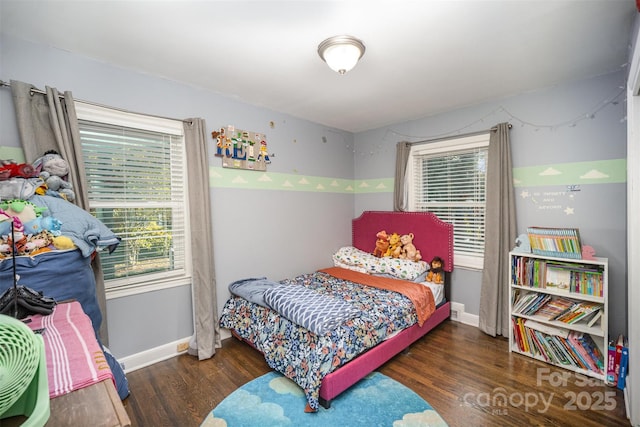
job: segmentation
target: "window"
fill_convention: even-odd
[[[186,178],[182,171],[187,170],[182,122],[125,112],[80,102],[76,102],[85,172],[88,182],[88,194],[91,213],[99,219],[121,238],[122,242],[112,254],[100,257],[104,273],[107,297],[121,296],[190,283],[191,268],[188,250],[189,232]]]
[[[407,176],[409,209],[413,211],[430,211],[443,220],[454,224],[454,258],[456,266],[481,269],[483,265],[485,230],[486,172],[489,138],[489,134],[478,135],[422,144],[417,144],[412,146],[408,163]]]

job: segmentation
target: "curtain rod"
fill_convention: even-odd
[[[184,123],[193,124],[192,120],[178,119],[162,116],[144,113],[140,113],[116,107],[109,106],[93,102],[76,99],[74,100],[91,105],[110,109],[115,110],[126,113],[133,114],[138,114],[161,119],[169,120],[173,120],[180,121]],[[32,95],[36,93],[43,95],[46,95],[46,92],[33,86],[30,90],[30,94]],[[0,87],[5,87],[9,88],[11,87],[10,83],[0,80]],[[61,99],[64,99],[64,95],[60,94],[57,96]]]
[[[433,139],[419,141],[413,142],[408,142],[409,145],[418,145],[454,139],[467,137],[484,134],[497,131],[497,126],[484,130],[451,136],[449,136]],[[508,128],[512,130],[512,124],[508,122]]]

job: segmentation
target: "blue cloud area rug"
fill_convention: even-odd
[[[446,423],[434,409],[416,393],[394,380],[377,372],[370,374],[355,385],[333,400],[330,409],[321,408],[315,413],[305,413],[306,398],[301,388],[292,381],[276,372],[270,372],[246,384],[225,398],[204,420],[200,427],[278,427],[282,426],[303,427],[328,427],[332,426],[347,427],[365,426],[406,427],[447,427]]]

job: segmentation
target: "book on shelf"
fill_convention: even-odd
[[[624,345],[624,335],[620,334],[614,344],[615,345],[614,372],[614,384],[617,384],[619,378],[620,364],[623,349]]]
[[[511,273],[512,283],[519,286],[554,289],[560,292],[575,293],[586,295],[603,296],[603,266],[597,265],[541,259],[524,256],[514,256],[511,263]]]
[[[518,300],[514,304],[512,310],[517,313],[528,315],[535,313],[541,306],[545,304],[551,299],[551,295],[540,293],[527,293],[520,296]]]
[[[584,333],[586,334],[581,335],[580,340],[582,344],[587,350],[596,363],[599,368],[600,372],[604,374],[606,369],[605,364],[605,358],[602,352],[591,335]]]
[[[605,359],[603,354],[594,340],[589,334],[585,333],[579,335],[578,339],[589,355],[594,361],[598,368],[597,372],[605,374]]]
[[[566,352],[558,341],[554,336],[550,335],[546,335],[545,338],[549,344],[553,354],[562,365],[572,365],[572,363]]]
[[[572,345],[572,346],[576,351],[584,365],[586,365],[586,369],[589,369],[593,371],[598,372],[600,369],[581,341],[584,335],[575,331],[571,331],[568,338]]]
[[[546,269],[545,282],[546,288],[554,288],[561,291],[569,291],[571,283],[571,270],[562,266],[557,266],[559,265],[545,263]]]
[[[543,316],[549,320],[555,320],[559,317],[570,311],[570,309],[577,303],[571,299],[560,297],[552,297],[542,306],[534,314]]]
[[[545,360],[555,364],[559,364],[560,362],[554,353],[552,349],[546,339],[546,335],[541,332],[536,330],[532,330],[532,334],[536,337],[536,339],[540,346],[542,356]]]
[[[578,228],[556,228],[534,227],[528,227],[527,231],[532,252],[535,254],[575,259],[582,259],[581,246]]]
[[[626,383],[627,374],[628,368],[628,364],[629,348],[626,342],[622,350],[620,362],[620,366],[617,384],[617,389],[624,390]]]
[[[588,334],[559,328],[529,319],[518,318],[513,320],[515,342],[518,348],[522,352],[541,357],[545,360],[555,364],[571,366],[597,373],[604,373],[604,362],[603,357],[592,337]]]
[[[607,385],[613,386],[617,384],[615,373],[615,361],[616,347],[614,342],[610,341],[608,345],[607,356],[608,354],[607,361],[607,369],[605,381]]]
[[[583,301],[575,302],[567,309],[553,318],[552,320],[556,320],[571,324],[582,322],[589,319],[598,312],[603,309],[603,305],[599,303]]]
[[[598,310],[591,315],[588,315],[586,320],[587,322],[587,326],[590,327],[594,326],[597,322],[602,316],[602,310]]]

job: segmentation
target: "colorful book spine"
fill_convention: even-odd
[[[603,283],[604,279],[603,266],[575,263],[564,263],[560,261],[552,261],[522,256],[513,256],[511,264],[512,284],[534,288],[552,288],[559,291],[603,297]]]
[[[570,228],[555,228],[529,227],[527,230],[530,242],[532,252],[539,255],[552,256],[575,259],[582,259],[580,239],[578,229]]]
[[[624,337],[621,333],[615,343],[615,349],[614,372],[614,384],[617,384],[619,378],[620,364],[623,349],[624,345]]]
[[[517,323],[516,341],[520,351],[541,357],[547,361],[558,364],[571,366],[603,375],[605,362],[601,353],[590,335],[573,331],[569,332],[565,330],[530,320],[517,319],[514,323],[514,330]]]
[[[622,349],[620,361],[619,373],[617,383],[617,388],[621,390],[625,390],[626,381],[628,366],[628,362],[629,350],[626,344]]]
[[[615,370],[615,359],[616,349],[615,345],[613,341],[611,341],[608,346],[608,351],[606,380],[606,384],[612,386],[616,385]]]
[[[569,340],[573,349],[577,352],[582,361],[587,367],[589,369],[595,372],[599,372],[599,368],[593,359],[589,354],[582,344],[580,340],[582,334],[572,331],[569,335]]]

